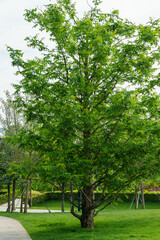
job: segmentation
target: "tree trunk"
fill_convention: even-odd
[[[20,205],[20,212],[23,212],[23,203],[24,189],[24,185],[22,188],[21,200]]]
[[[82,211],[81,210],[81,193],[79,189],[78,191],[78,212]]]
[[[8,203],[7,212],[10,212],[11,210],[11,198],[10,189],[10,185],[9,183],[7,187],[8,189]]]
[[[135,193],[135,209],[138,209],[138,190],[136,188]]]
[[[28,199],[29,185],[29,179],[27,179],[26,188],[25,200],[24,213],[27,213]]]
[[[73,201],[74,203],[73,192],[73,183],[72,180],[70,184],[71,194],[71,200],[70,198],[71,202],[71,212],[74,211],[74,206]]]
[[[64,203],[65,189],[65,185],[66,184],[62,183],[62,206],[61,211],[64,212]]]
[[[32,195],[31,182],[31,178],[30,181],[30,195],[29,206],[32,207]]]
[[[93,204],[94,196],[94,192],[91,186],[85,186],[83,187],[82,196],[82,213],[80,221],[81,219],[81,227],[84,228],[93,228],[94,226],[94,217],[93,210],[90,209],[91,205]]]
[[[142,209],[145,209],[145,204],[144,191],[143,184],[141,182],[140,186],[141,192],[142,206]]]
[[[15,195],[16,185],[16,181],[14,178],[13,183],[13,189],[12,202],[12,207],[11,211],[13,212],[15,209]]]

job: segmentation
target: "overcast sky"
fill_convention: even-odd
[[[32,56],[32,51],[25,46],[24,38],[29,35],[32,35],[33,32],[32,25],[26,22],[25,21],[23,15],[25,9],[31,9],[38,6],[41,8],[44,4],[50,3],[54,3],[57,1],[55,0],[0,0],[0,97],[4,97],[4,91],[8,90],[13,93],[13,89],[11,86],[12,83],[16,83],[18,81],[16,76],[13,75],[16,69],[11,66],[11,62],[6,49],[6,44],[14,48],[23,50],[27,56]],[[155,18],[155,19],[160,18],[160,0],[103,0],[101,6],[104,12],[109,12],[114,9],[119,9],[121,18],[126,18],[136,23],[146,23],[150,17]],[[76,0],[77,6],[78,11],[82,13],[83,11],[88,9],[87,0]],[[92,0],[88,0],[89,4],[92,5]]]

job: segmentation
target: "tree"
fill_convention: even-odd
[[[8,206],[7,211],[10,212],[11,210],[11,206],[10,202],[11,198],[10,195],[11,195],[10,191],[11,181],[12,183],[12,178],[11,176],[7,176],[7,171],[9,167],[8,157],[10,154],[10,150],[8,145],[4,139],[2,138],[0,138],[0,182],[1,186],[7,185],[8,195]]]
[[[55,161],[51,160],[47,158],[42,159],[44,160],[41,159],[41,161],[38,165],[38,167],[37,171],[40,177],[42,182],[47,182],[52,184],[56,189],[56,190],[60,190],[62,194],[61,198],[62,202],[61,207],[61,211],[64,212],[65,198],[65,189],[70,181],[71,179],[71,175],[66,172],[65,165],[63,164],[55,164]]]
[[[31,171],[31,163],[33,159],[32,160],[32,156],[35,160],[36,158],[35,154],[27,153],[27,154],[17,146],[13,146],[10,142],[15,134],[17,134],[20,129],[24,125],[23,122],[23,118],[21,114],[19,114],[15,108],[13,101],[13,97],[8,91],[5,92],[6,96],[6,100],[2,99],[0,99],[2,114],[1,116],[0,114],[0,121],[2,128],[1,130],[3,137],[0,141],[0,156],[1,166],[0,170],[3,172],[2,177],[4,183],[7,184],[8,192],[8,211],[14,211],[15,209],[16,187],[17,183],[16,183],[20,176],[27,177],[33,172],[33,169]],[[11,207],[10,199],[10,195],[11,181],[13,182],[12,201],[12,205]],[[23,163],[25,160],[25,168]],[[33,167],[33,163],[32,166]]]
[[[98,213],[97,208],[101,206],[101,210],[110,204],[117,198],[119,192],[135,180],[141,181],[141,177],[147,176],[153,172],[159,162],[158,147],[159,98],[154,92],[155,86],[159,84],[159,76],[158,66],[160,58],[159,39],[160,35],[159,26],[159,20],[151,20],[145,25],[136,25],[119,17],[118,10],[108,14],[104,13],[98,8],[100,0],[93,0],[94,7],[80,19],[76,12],[75,5],[69,0],[57,0],[57,4],[48,4],[43,11],[36,9],[26,10],[25,19],[39,29],[41,33],[48,34],[50,42],[47,47],[44,39],[40,39],[40,35],[26,38],[28,46],[38,49],[41,55],[30,60],[25,60],[22,51],[8,47],[13,66],[18,66],[17,74],[21,75],[21,81],[14,85],[17,96],[15,103],[19,111],[23,112],[27,122],[33,127],[28,130],[24,130],[16,137],[22,148],[27,143],[30,148],[46,156],[56,165],[61,164],[66,173],[70,175],[71,187],[71,193],[74,185],[79,188],[82,194],[82,214],[78,215],[72,207],[71,213],[80,220],[82,228],[94,228],[94,218]],[[98,200],[94,200],[94,190],[101,187],[102,195]],[[26,101],[26,93],[29,97]],[[74,202],[72,197],[72,206]]]
[[[22,154],[20,150],[16,147],[9,146],[8,141],[4,138],[10,137],[17,133],[20,128],[21,117],[18,114],[16,110],[12,101],[12,95],[7,91],[5,92],[6,98],[6,100],[0,98],[0,105],[2,112],[0,116],[0,122],[2,127],[1,131],[3,138],[2,140],[1,138],[1,145],[3,142],[3,148],[1,152],[2,156],[1,161],[3,161],[2,167],[3,166],[5,165],[5,173],[3,177],[5,180],[6,185],[7,183],[8,193],[8,207],[7,211],[13,211],[15,208],[15,196],[17,175],[11,174],[10,177],[7,173],[9,168],[9,164],[14,161],[19,161],[21,157]],[[12,205],[12,209],[10,209],[11,205],[10,200],[10,193],[11,179],[13,182],[13,186]]]

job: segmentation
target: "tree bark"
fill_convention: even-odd
[[[10,212],[11,210],[11,198],[10,189],[10,185],[9,183],[7,187],[8,189],[8,203],[7,212]]]
[[[138,209],[138,190],[136,188],[135,193],[135,209]]]
[[[32,207],[32,195],[31,182],[31,178],[30,181],[30,195],[29,206]]]
[[[78,212],[82,211],[81,210],[81,193],[79,189],[78,191]]]
[[[93,228],[94,226],[94,217],[93,210],[91,210],[91,207],[93,203],[94,197],[94,192],[91,186],[85,186],[83,187],[82,196],[82,213],[80,221],[81,221],[81,227],[84,228]]]
[[[27,213],[28,199],[29,185],[29,179],[27,179],[26,188],[25,200],[24,213]]]
[[[145,209],[145,204],[144,191],[143,184],[141,182],[140,186],[141,192],[142,206],[142,209]]]
[[[23,212],[23,201],[24,191],[24,187],[22,187],[21,201],[20,204],[20,212]]]
[[[74,206],[73,201],[74,203],[73,192],[73,183],[72,180],[70,184],[71,194],[71,200],[70,198],[71,202],[71,214],[73,210],[74,213]]]
[[[62,204],[61,211],[64,212],[64,204],[65,190],[65,185],[66,184],[62,183]]]
[[[12,207],[11,211],[13,212],[15,209],[15,197],[16,183],[16,179],[14,179],[13,182],[13,189],[12,202]]]

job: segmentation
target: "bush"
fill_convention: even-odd
[[[152,192],[145,192],[145,201],[148,202],[160,202],[160,191],[156,191]]]
[[[40,203],[42,203],[48,200],[61,200],[61,191],[53,191],[55,192],[50,192],[40,193],[37,195],[32,195],[32,205],[36,205]],[[65,197],[66,201],[68,199],[70,199],[70,192],[65,192]],[[77,196],[78,191],[74,191],[74,193],[73,193],[76,200]]]
[[[36,204],[42,203],[48,200],[61,200],[61,191],[56,191],[52,192],[40,193],[39,194],[32,197],[32,204],[34,205],[38,205]],[[151,192],[145,191],[145,201],[148,202],[160,202],[160,192],[156,191],[155,192]],[[118,199],[118,201],[127,202],[132,202],[132,201],[134,197],[134,192],[129,192],[131,193],[123,193],[119,194]],[[66,200],[70,199],[70,192],[66,191],[68,192],[65,192],[65,198]],[[95,198],[96,200],[100,197],[101,193],[100,192],[96,192],[95,194]],[[73,196],[74,194],[74,199],[76,200],[78,196],[78,191],[74,191]]]
[[[47,193],[40,193],[42,194],[34,195],[32,198],[32,205],[36,205],[40,203],[42,203],[48,200],[48,198],[46,194]]]
[[[160,202],[160,192],[156,191],[152,192],[146,191],[144,193],[145,202]],[[135,195],[134,191],[133,193],[121,193],[119,196],[120,199],[124,202],[131,202],[133,199]],[[141,196],[140,197],[141,199]]]
[[[61,200],[62,197],[60,196],[62,195],[61,191],[53,191],[55,192],[50,192],[46,193],[48,200]],[[71,192],[67,191],[65,193],[65,199],[67,199],[65,200],[70,199],[70,193]],[[78,191],[73,191],[73,194],[75,201],[78,196]]]
[[[8,199],[7,195],[0,195],[0,205],[5,203],[9,200]]]
[[[0,195],[6,195],[7,194],[7,190],[1,190],[0,193]]]

